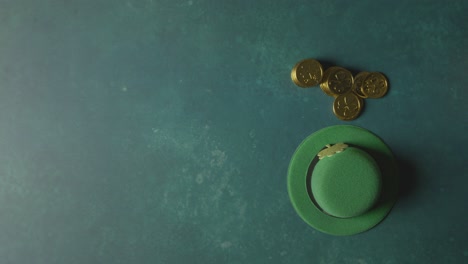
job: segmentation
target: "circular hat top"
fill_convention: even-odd
[[[319,160],[314,168],[311,179],[311,183],[312,193],[316,202],[324,212],[332,216],[343,218],[355,217],[364,213],[371,209],[378,199],[380,194],[381,182],[380,170],[374,159],[364,151],[358,148],[352,147],[347,147],[342,151]]]

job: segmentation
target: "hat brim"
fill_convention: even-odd
[[[288,171],[288,192],[293,206],[301,218],[311,226],[320,231],[328,234],[341,236],[357,234],[368,230],[375,226],[385,218],[390,211],[397,199],[398,191],[397,163],[390,149],[378,136],[367,130],[359,127],[348,125],[338,125],[322,129],[312,134],[303,141],[298,147],[292,157]],[[307,188],[307,176],[310,164],[319,151],[327,144],[333,144],[341,142],[352,144],[368,152],[375,160],[378,164],[381,171],[382,179],[382,189],[379,200],[375,206],[370,210],[362,215],[350,218],[339,218],[331,216],[321,211],[312,201],[309,196]]]

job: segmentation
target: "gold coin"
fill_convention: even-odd
[[[311,59],[308,59],[301,61],[295,65],[291,72],[291,78],[293,82],[297,85],[301,87],[311,87],[317,85],[321,82],[323,74],[323,69],[321,64],[317,60]]]
[[[329,72],[325,81],[326,81],[326,86],[331,94],[335,97],[341,94],[344,94],[351,90],[354,80],[353,75],[347,70],[341,67],[332,67]]]
[[[385,76],[381,73],[377,72],[372,72],[374,73],[371,73],[364,79],[362,87],[362,93],[370,98],[378,98],[382,97],[387,93],[388,89],[388,82]]]
[[[360,114],[363,107],[363,100],[352,92],[344,94],[340,95],[335,98],[333,106],[333,112],[339,119],[347,121],[356,119]]]
[[[325,91],[325,93],[330,96],[334,96],[334,95],[329,88],[328,83],[328,79],[331,73],[338,67],[334,66],[327,69],[324,73],[322,78],[322,82],[320,83],[320,87],[324,93]]]
[[[365,79],[370,73],[368,72],[359,72],[354,78],[354,83],[351,90],[357,95],[362,98],[367,98],[367,94],[366,96],[362,91],[362,89],[363,83]]]

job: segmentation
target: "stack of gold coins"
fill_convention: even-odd
[[[320,85],[321,90],[328,95],[334,97],[333,112],[339,119],[347,121],[356,119],[360,114],[364,106],[364,98],[379,98],[384,96],[388,90],[388,82],[386,78],[382,73],[376,72],[359,72],[354,78],[350,71],[344,68],[336,66],[330,67],[324,72],[321,64],[316,59],[306,59],[296,64],[292,70],[291,75],[292,81],[297,85],[304,88]]]

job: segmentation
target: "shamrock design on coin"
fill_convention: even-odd
[[[357,95],[362,98],[367,98],[367,97],[362,91],[363,83],[366,78],[370,73],[368,72],[359,72],[354,78],[354,83],[352,87],[352,91]]]
[[[358,117],[362,109],[363,103],[362,99],[355,94],[351,92],[346,94],[340,95],[334,99],[333,111],[338,118],[342,120],[352,120]]]
[[[378,98],[382,97],[387,93],[388,87],[388,82],[386,78],[383,74],[377,72],[373,72],[368,75],[365,79],[363,83],[362,89],[362,93],[369,97],[370,98]]]
[[[353,77],[351,73],[347,70],[342,68],[337,68],[334,72],[333,71],[328,79],[328,86],[330,91],[335,94],[343,94],[347,92],[352,88],[353,82]]]
[[[309,87],[317,85],[321,82],[323,73],[323,69],[320,63],[313,59],[308,59],[300,62],[295,65],[291,73],[291,78],[295,84],[301,87]]]

